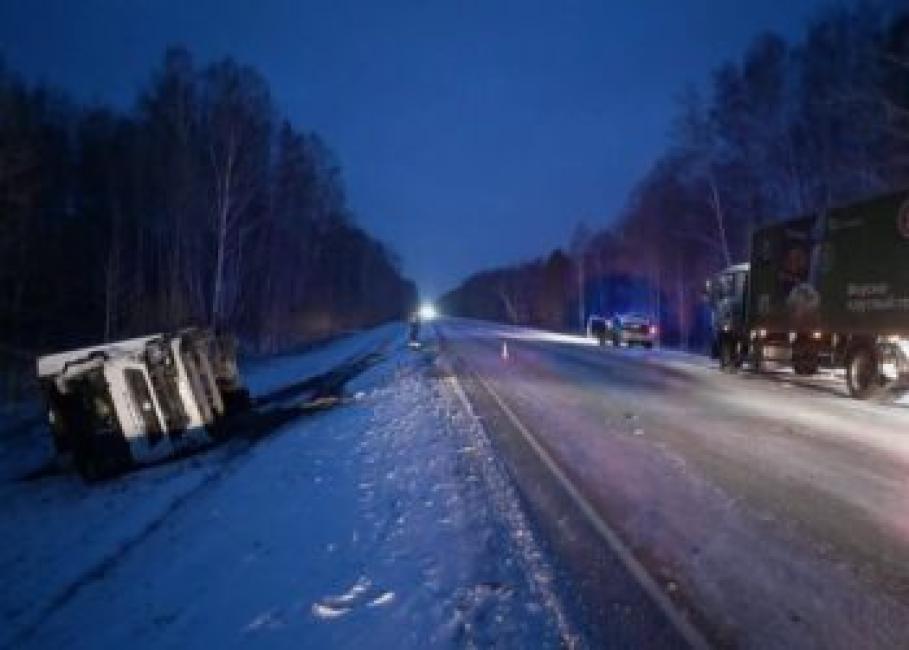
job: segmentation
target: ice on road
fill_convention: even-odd
[[[254,391],[261,392],[325,369],[353,354],[389,340],[386,359],[352,382],[345,405],[294,421],[249,447],[238,440],[193,458],[136,472],[102,485],[85,486],[72,476],[54,477],[27,483],[7,479],[1,484],[0,567],[4,588],[0,594],[0,646],[13,648],[446,647],[557,647],[573,641],[569,619],[552,587],[551,568],[478,422],[465,408],[455,383],[438,367],[432,345],[414,352],[404,345],[403,327],[395,326],[351,338],[312,354],[258,362],[250,374]]]

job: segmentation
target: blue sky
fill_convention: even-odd
[[[617,215],[632,185],[664,147],[677,95],[686,82],[702,83],[722,60],[739,56],[753,36],[769,29],[793,38],[825,2],[821,0],[769,0],[744,3],[715,0],[642,0],[635,2],[368,2],[105,0],[6,2],[0,3],[0,51],[10,66],[31,78],[62,86],[79,99],[129,106],[169,44],[185,44],[200,63],[228,54],[259,69],[269,81],[277,105],[296,125],[320,132],[341,158],[352,205],[362,225],[392,246],[402,257],[405,272],[428,294],[438,294],[480,268],[538,255],[566,242],[577,220],[603,226]]]

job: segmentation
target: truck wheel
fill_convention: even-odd
[[[643,343],[643,347],[646,349],[652,349],[653,345],[653,343],[649,341],[647,341]]]
[[[764,372],[766,368],[762,343],[757,342],[752,344],[751,343],[749,357],[751,370],[755,373],[759,374]]]
[[[91,452],[87,453],[83,450],[76,455],[74,459],[74,463],[79,474],[86,483],[93,483],[103,478],[103,472],[97,460]]]
[[[866,346],[861,346],[851,351],[847,357],[846,364],[846,375],[847,385],[851,396],[858,399],[868,399],[878,392],[882,386],[881,378],[878,372],[876,357],[872,349]]]
[[[816,355],[811,353],[802,353],[794,357],[793,362],[793,369],[796,375],[803,376],[807,376],[814,375],[817,371],[819,366],[819,362]]]
[[[222,389],[222,397],[224,401],[225,409],[225,414],[229,415],[233,415],[244,412],[250,409],[252,405],[252,400],[248,390],[244,388],[236,388],[232,389]]]
[[[721,341],[720,346],[720,368],[725,371],[730,372],[734,372],[738,366],[738,361],[734,341],[728,338]]]
[[[79,474],[86,483],[94,483],[112,477],[123,469],[121,465],[117,460],[106,455],[103,449],[99,449],[89,441],[81,440],[73,454],[73,462]]]

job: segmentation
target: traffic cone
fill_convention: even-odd
[[[509,358],[509,354],[507,345],[507,341],[503,341],[501,356],[504,361],[507,361]]]

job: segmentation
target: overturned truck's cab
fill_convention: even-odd
[[[85,478],[91,480],[115,474],[131,466],[152,463],[180,453],[211,444],[224,434],[224,417],[246,406],[249,397],[240,384],[232,339],[216,336],[208,330],[188,329],[171,335],[160,334],[45,356],[38,359],[38,377],[46,398],[55,447],[61,460],[70,460]]]

